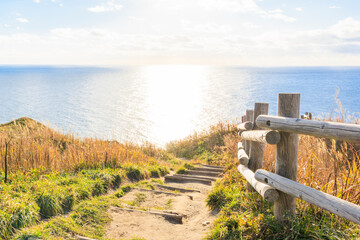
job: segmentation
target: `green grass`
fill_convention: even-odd
[[[286,239],[356,239],[360,233],[360,229],[354,224],[341,218],[335,216],[326,211],[321,210],[315,207],[311,207],[301,210],[302,202],[298,201],[298,211],[295,217],[288,217],[286,221],[282,224],[275,220],[273,213],[273,205],[267,202],[256,193],[247,192],[245,188],[246,184],[245,180],[235,171],[233,171],[234,178],[238,178],[236,183],[229,184],[228,179],[218,182],[216,186],[208,196],[207,203],[210,209],[219,209],[220,213],[209,234],[207,239],[225,240],[236,239],[277,239],[279,240]]]
[[[89,200],[84,201],[76,205],[72,213],[68,216],[62,216],[53,218],[49,221],[27,229],[23,229],[12,238],[20,240],[27,239],[32,236],[45,240],[56,239],[76,239],[75,236],[78,235],[101,239],[105,232],[105,226],[112,220],[108,214],[107,211],[110,206],[116,200],[115,196],[109,196],[105,197],[99,197]]]
[[[59,216],[51,218],[49,221],[43,222],[36,226],[25,228],[17,232],[11,239],[20,240],[28,239],[31,237],[36,237],[44,240],[63,239],[73,239],[75,240],[77,235],[99,239],[108,239],[104,237],[106,230],[106,226],[111,222],[111,217],[107,211],[110,206],[121,206],[121,199],[126,193],[130,191],[132,187],[144,183],[140,182],[139,183],[123,186],[119,188],[111,194],[95,197],[78,203],[73,207],[73,211],[67,216]],[[140,205],[145,199],[143,195],[140,193],[136,198]]]
[[[171,197],[167,202],[165,208],[167,210],[171,209],[172,208],[173,200]]]
[[[207,198],[207,204],[210,210],[219,211],[217,219],[212,226],[206,239],[223,240],[254,239],[334,239],[360,239],[360,228],[355,224],[351,222],[299,200],[297,202],[297,215],[292,217],[288,216],[285,222],[281,223],[274,218],[272,204],[266,202],[259,194],[247,192],[245,188],[246,182],[237,169],[238,164],[237,157],[237,144],[240,139],[232,126],[226,128],[224,124],[219,124],[206,131],[190,136],[183,140],[170,143],[167,147],[169,151],[179,157],[191,158],[214,165],[220,165],[225,166],[226,172],[222,180],[218,181]],[[357,186],[357,180],[359,175],[358,158],[360,150],[350,146],[340,151],[329,149],[323,140],[307,137],[301,137],[299,143],[299,165],[298,176],[299,182],[309,185],[307,181],[332,194],[331,190],[343,186],[337,193],[345,192],[344,196],[346,200],[356,203],[359,195],[357,190],[348,186]],[[276,153],[272,147],[266,147],[264,157],[264,168],[272,171],[276,168],[274,159]],[[335,161],[333,172],[324,167]],[[343,162],[348,163],[350,157],[357,160],[349,164],[345,164],[341,168]],[[185,173],[188,169],[184,166],[178,170]],[[336,176],[336,180],[328,181]],[[323,157],[317,159],[315,155]],[[315,157],[317,162],[311,161]],[[316,163],[318,167],[313,167]]]
[[[109,206],[106,202],[98,199],[106,198],[111,191],[113,198],[119,198],[131,190],[131,185],[121,186],[125,182],[132,182],[147,188],[154,189],[153,183],[163,184],[159,178],[169,173],[171,169],[177,169],[183,162],[164,150],[148,144],[141,146],[129,143],[119,143],[115,141],[106,141],[98,139],[79,139],[73,136],[59,133],[32,119],[24,117],[5,124],[0,124],[0,154],[2,158],[5,154],[5,142],[9,143],[8,154],[8,181],[4,184],[4,166],[0,163],[0,239],[14,239],[14,235],[22,229],[32,231],[28,235],[24,234],[18,239],[26,239],[32,235],[48,239],[74,239],[72,233],[77,231],[82,232],[88,225],[87,221],[83,222],[84,229],[73,229],[85,219],[97,222],[101,228],[103,221],[97,221],[91,218],[92,212],[101,219],[94,208]],[[97,236],[101,235],[93,224],[94,230],[86,230],[84,234]],[[154,181],[138,182],[149,178],[158,178]],[[83,202],[94,207],[88,208]],[[65,214],[71,217],[60,217]],[[114,202],[109,197],[108,202]],[[90,215],[86,217],[86,210]],[[30,227],[38,224],[38,227]]]
[[[113,169],[111,168],[82,170],[74,173],[48,173],[42,169],[38,169],[26,174],[13,174],[10,183],[0,185],[0,239],[11,239],[16,230],[36,224],[42,219],[49,219],[55,228],[60,221],[65,225],[75,220],[65,219],[55,217],[66,213],[72,213],[78,211],[75,206],[103,195],[107,193],[111,190],[117,190],[114,196],[118,198],[122,196],[132,188],[128,186],[120,187],[122,180],[130,175],[132,181],[149,178],[149,169],[155,168],[152,166],[144,166],[128,165],[121,168]],[[147,181],[137,183],[148,188],[154,189],[153,183]],[[161,167],[163,172],[169,172],[165,167]],[[159,179],[154,182],[161,182]],[[50,230],[50,227],[45,228]],[[54,218],[58,220],[52,220]]]

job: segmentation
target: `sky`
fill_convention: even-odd
[[[158,64],[230,65],[240,66],[360,66],[360,0],[294,0],[290,1],[280,0],[0,0],[0,65],[97,65],[102,66]]]

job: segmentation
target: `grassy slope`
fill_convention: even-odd
[[[226,166],[226,173],[223,179],[217,182],[215,187],[208,197],[207,202],[210,208],[220,208],[220,214],[207,239],[308,239],[356,239],[360,234],[360,228],[354,224],[302,201],[298,200],[297,205],[297,215],[293,218],[288,218],[287,224],[281,225],[274,219],[272,211],[273,205],[266,202],[256,193],[250,193],[245,190],[246,181],[237,170],[238,163],[237,158],[237,143],[240,139],[236,133],[235,127],[224,124],[219,124],[205,132],[191,136],[181,141],[173,142],[168,145],[167,149],[178,157],[183,157],[199,159],[207,159],[212,164]],[[301,135],[299,148],[298,181],[304,184],[355,203],[359,204],[360,189],[356,187],[360,185],[359,154],[356,146],[349,144],[332,142]],[[267,146],[265,151],[264,162],[264,168],[271,171],[275,169],[275,147]]]
[[[4,169],[5,143],[9,143],[7,158],[9,162],[9,176],[8,183],[4,183],[4,174],[2,173],[0,179],[0,239],[26,239],[33,235],[46,239],[73,239],[76,234],[101,237],[104,231],[104,226],[109,220],[105,210],[112,204],[116,204],[115,200],[123,195],[124,188],[119,188],[123,183],[135,182],[151,178],[157,178],[168,173],[170,168],[176,170],[182,162],[163,151],[150,145],[140,147],[135,145],[127,145],[94,139],[78,139],[72,136],[60,134],[29,118],[22,118],[0,126],[1,168]],[[40,223],[43,219],[47,222],[34,227],[30,227]],[[14,237],[19,228],[23,230]],[[76,158],[82,161],[70,161]]]
[[[355,239],[360,232],[357,226],[302,201],[298,201],[296,218],[289,218],[286,227],[279,225],[274,219],[272,213],[272,205],[263,201],[256,193],[249,193],[244,189],[245,181],[236,170],[237,162],[236,155],[239,138],[234,125],[220,123],[206,131],[189,137],[183,140],[169,143],[166,152],[150,145],[141,147],[116,143],[108,148],[109,142],[92,139],[79,140],[73,137],[57,133],[33,121],[25,119],[31,126],[14,122],[0,127],[0,133],[6,132],[7,136],[2,136],[2,146],[1,157],[4,153],[4,142],[14,133],[22,135],[16,139],[12,139],[12,159],[16,159],[19,153],[24,157],[15,161],[33,161],[38,168],[16,168],[21,165],[11,164],[10,184],[0,184],[0,233],[3,239],[27,239],[31,236],[37,236],[43,239],[73,239],[77,234],[101,239],[106,225],[110,220],[105,210],[112,204],[118,205],[118,200],[128,188],[122,188],[119,182],[134,181],[162,175],[170,168],[178,168],[182,162],[171,156],[182,157],[206,162],[210,164],[226,166],[227,171],[225,177],[218,183],[208,198],[208,207],[221,209],[219,216],[207,239]],[[359,156],[355,147],[346,143],[341,145],[310,137],[301,137],[300,142],[299,168],[298,175],[299,182],[316,188],[358,204],[360,189],[352,187],[359,185]],[[273,148],[267,146],[264,159],[264,168],[273,171],[275,152]],[[83,161],[69,163],[65,158],[72,155],[76,158],[82,157]],[[37,158],[33,159],[24,153],[31,150]],[[55,151],[48,155],[42,153],[47,151]],[[50,157],[53,164],[47,164]],[[47,222],[38,222],[45,218]],[[13,235],[16,229],[23,229],[18,231]]]

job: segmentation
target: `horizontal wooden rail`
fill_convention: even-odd
[[[239,163],[244,165],[248,165],[249,161],[249,158],[244,149],[240,149],[239,151],[238,149],[238,157]]]
[[[254,175],[255,175],[253,171],[241,164],[238,166],[238,170],[258,193],[267,201],[270,202],[274,202],[278,200],[279,195],[278,191],[274,188],[255,179]]]
[[[295,118],[291,118],[274,116],[264,115],[260,115],[256,120],[256,124],[261,127],[264,128],[281,131],[314,136],[317,137],[331,138],[339,140],[352,141],[360,141],[360,125],[352,124],[348,124],[332,122],[328,122],[312,120],[306,120]]]
[[[262,169],[256,171],[255,175],[255,179],[259,181],[267,184],[271,186],[280,191],[305,201],[331,212],[339,216],[356,223],[360,225],[360,206],[346,201],[301,184],[284,177],[278,175],[267,171]]]
[[[260,142],[273,145],[279,143],[281,137],[280,136],[279,132],[271,130],[255,130],[251,131],[245,131],[241,133],[241,138],[245,140]]]
[[[253,128],[253,123],[249,121],[245,121],[247,122],[244,122],[238,125],[238,127],[237,127],[239,131],[245,131],[252,130]]]
[[[249,158],[245,151],[241,142],[239,142],[238,145],[238,157],[239,163],[244,165],[247,166],[249,162]]]

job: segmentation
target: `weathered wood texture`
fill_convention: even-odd
[[[247,121],[245,122],[244,122],[238,125],[237,128],[239,131],[245,131],[252,130],[253,128],[253,122]]]
[[[248,168],[254,172],[258,169],[262,168],[262,167],[265,145],[264,143],[255,142],[251,142],[250,147]],[[255,120],[259,115],[268,113],[269,104],[267,103],[255,103],[254,113],[253,118],[253,130],[260,130],[260,128],[256,125]],[[254,191],[250,183],[247,183],[247,189],[250,191]]]
[[[210,168],[223,170],[225,168],[221,166],[216,166],[210,165],[202,164],[200,165],[206,168]]]
[[[244,149],[242,148],[238,150],[238,157],[239,163],[244,165],[247,166],[249,162],[249,158]]]
[[[279,132],[271,130],[254,130],[252,131],[245,131],[241,133],[241,138],[246,140],[259,142],[267,144],[275,145],[276,144],[280,141],[280,136]]]
[[[254,122],[254,110],[246,110],[246,121],[253,122]],[[248,141],[245,141],[244,139],[243,143],[245,152],[249,155],[250,148],[250,144],[252,144]]]
[[[190,192],[195,192],[200,193],[200,191],[198,190],[193,189],[189,189],[177,187],[170,186],[166,185],[156,184],[154,185],[159,188],[166,189],[174,191],[185,192],[185,193]]]
[[[276,174],[287,178],[296,181],[297,171],[298,143],[298,135],[293,133],[284,132],[280,132],[281,140],[277,145],[276,166]],[[300,113],[300,94],[292,94],[280,93],[278,99],[278,115],[284,117],[293,117],[298,118]],[[284,219],[286,214],[295,215],[296,207],[296,198],[287,194],[280,192],[278,201],[274,202],[274,215],[276,219],[280,220]]]
[[[186,178],[182,176],[164,176],[165,182],[189,182],[200,183],[208,185],[211,185],[213,181],[200,179],[194,178]]]
[[[360,125],[354,124],[349,124],[332,122],[328,122],[312,120],[307,120],[295,118],[291,118],[271,116],[266,115],[257,117],[256,123],[260,126],[264,128],[289,132],[309,135],[317,137],[332,138],[332,139],[348,141],[360,141]]]
[[[175,174],[173,176],[183,177],[185,178],[198,179],[207,180],[214,181],[218,180],[215,178],[207,177],[193,176],[182,174]]]
[[[199,171],[208,172],[223,173],[224,171],[225,170],[213,168],[197,168],[197,167],[193,170]]]
[[[247,181],[266,201],[270,202],[274,202],[278,199],[279,195],[278,191],[274,188],[255,179],[254,174],[255,173],[245,166],[241,164],[238,167],[239,172],[242,174]]]
[[[220,173],[212,172],[197,171],[195,170],[187,170],[186,174],[187,173],[189,175],[193,175],[197,176],[195,175],[204,176],[215,177],[219,177],[220,175]]]
[[[255,179],[262,182],[267,184],[279,190],[280,191],[290,195],[295,198],[298,198],[305,201],[324,209],[329,211],[337,215],[346,219],[354,222],[360,225],[360,206],[351,203],[333,196],[303,185],[301,184],[278,175],[264,170],[257,170],[255,174]]]

